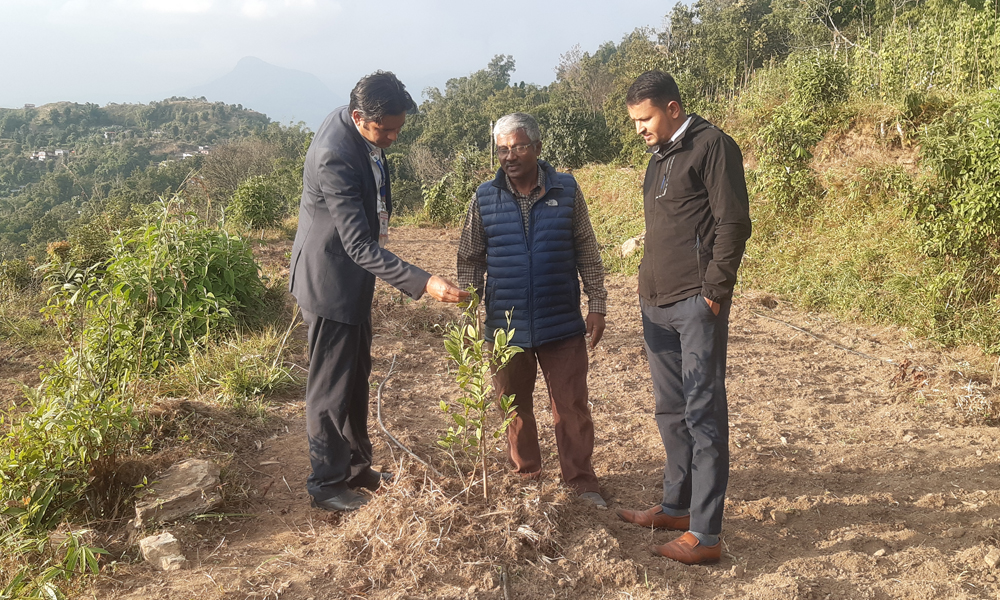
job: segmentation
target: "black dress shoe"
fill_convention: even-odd
[[[392,480],[394,474],[387,472],[378,472],[372,469],[368,469],[349,481],[348,484],[349,488],[365,488],[372,491],[378,490],[383,483],[387,483]]]
[[[323,500],[312,499],[311,503],[311,507],[333,512],[340,511],[348,512],[356,510],[368,503],[370,499],[349,489],[339,494]]]

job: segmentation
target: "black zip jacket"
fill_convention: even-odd
[[[661,145],[655,149],[648,165],[644,181],[645,249],[639,273],[639,295],[652,305],[663,306],[699,294],[715,302],[721,302],[731,297],[746,244],[751,232],[748,197],[741,151],[733,139],[703,118],[693,114],[689,126],[678,140]]]

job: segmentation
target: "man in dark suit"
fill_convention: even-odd
[[[407,263],[384,248],[388,235],[388,220],[392,210],[390,185],[384,150],[395,141],[414,102],[402,83],[391,73],[379,71],[360,80],[350,94],[350,105],[337,109],[328,116],[312,140],[305,160],[298,229],[292,250],[289,289],[298,302],[308,327],[309,367],[306,395],[307,430],[312,471],[306,484],[314,507],[334,511],[355,511],[369,500],[353,490],[360,488],[375,490],[392,475],[372,470],[372,446],[367,429],[372,333],[370,314],[376,276],[416,299],[425,293],[442,302],[457,302],[469,295],[445,280]]]

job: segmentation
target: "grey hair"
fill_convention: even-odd
[[[523,130],[532,143],[540,141],[540,130],[537,121],[532,115],[525,113],[518,112],[503,116],[497,121],[493,131],[494,140],[500,136],[514,135],[518,130]]]

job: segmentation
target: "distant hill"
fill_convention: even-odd
[[[127,213],[134,206],[147,204],[178,189],[193,171],[198,171],[216,146],[235,139],[254,137],[270,147],[280,146],[288,159],[294,158],[304,143],[305,133],[270,122],[266,115],[240,106],[202,100],[176,97],[147,104],[106,104],[59,102],[30,108],[10,109],[0,108],[0,280],[4,260],[32,256],[44,260],[47,242],[67,239],[78,220],[105,210],[105,200]]]
[[[338,98],[318,77],[305,72],[275,66],[254,57],[246,57],[240,60],[233,71],[209,83],[187,90],[183,95],[191,97],[203,96],[210,101],[221,101],[232,104],[241,104],[246,107],[265,114],[272,120],[287,124],[304,121],[309,128],[315,131],[332,109],[346,103],[346,99]]]

